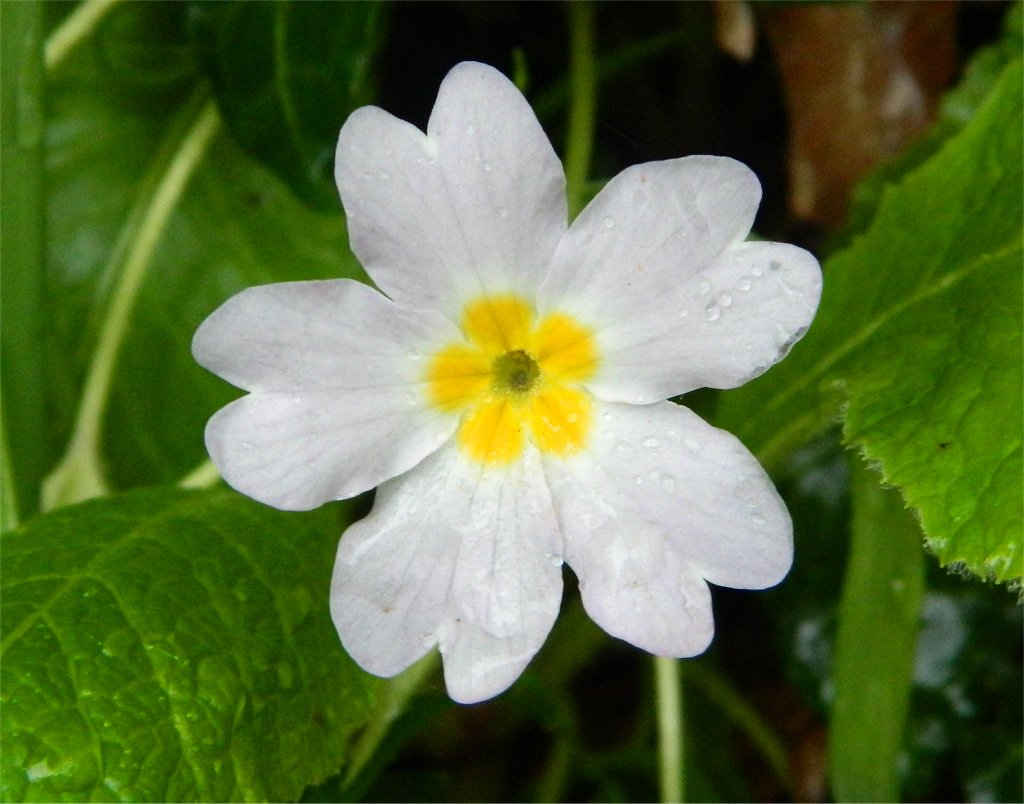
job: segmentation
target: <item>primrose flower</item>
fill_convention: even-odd
[[[249,393],[214,414],[205,432],[209,452],[226,481],[241,492],[280,509],[307,509],[379,487],[372,513],[346,530],[338,549],[330,600],[333,619],[346,651],[368,672],[391,677],[438,646],[450,697],[463,703],[489,699],[512,684],[545,640],[560,608],[563,561],[576,573],[585,610],[607,632],[654,654],[681,657],[702,653],[713,636],[709,584],[754,590],[774,585],[787,573],[792,557],[791,519],[766,473],[738,440],[667,399],[700,387],[733,388],[781,359],[810,323],[820,296],[820,266],[806,250],[779,243],[746,242],[760,198],[760,184],[748,168],[728,158],[697,156],[632,166],[613,179],[568,226],[563,168],[525,99],[504,76],[484,64],[462,63],[444,79],[425,133],[376,107],[354,111],[340,132],[335,170],[353,250],[381,292],[351,280],[297,282],[249,288],[226,302],[198,329],[192,349],[201,364]]]

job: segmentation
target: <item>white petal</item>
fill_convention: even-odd
[[[811,324],[821,295],[821,271],[815,258],[805,250],[787,244],[752,242],[733,246],[707,268],[692,277],[666,289],[662,297],[639,304],[632,314],[596,332],[601,362],[599,371],[587,386],[599,397],[613,401],[648,402],[687,392],[700,387],[733,388],[757,376],[784,357]]]
[[[692,656],[705,648],[713,630],[709,596],[702,578],[719,585],[754,589],[772,586],[784,577],[792,561],[792,529],[788,512],[763,469],[736,438],[707,424],[686,408],[666,402],[643,407],[606,402],[598,407],[595,430],[585,452],[567,459],[547,458],[545,463],[553,499],[565,539],[566,560],[580,578],[581,594],[588,613],[610,633],[658,655]]]
[[[336,179],[347,215],[352,249],[377,284],[395,300],[413,306],[455,312],[467,301],[485,293],[518,292],[532,297],[567,223],[563,168],[527,102],[511,82],[494,69],[481,64],[463,63],[452,69],[442,83],[426,134],[380,109],[370,106],[353,112],[340,133],[336,159]]]
[[[708,267],[728,246],[743,239],[749,233],[760,198],[760,186],[754,174],[742,164],[726,157],[695,156],[632,166],[613,178],[580,214],[560,243],[550,272],[542,286],[539,302],[542,310],[561,310],[604,325],[633,317],[673,287]]]
[[[309,510],[332,500],[350,498],[410,469],[450,438],[459,423],[457,417],[437,412],[418,392],[386,387],[377,389],[313,391],[295,393],[261,392],[247,395],[222,408],[208,422],[204,436],[208,452],[227,484],[248,496],[283,510]]]
[[[452,436],[458,417],[438,412],[427,400],[424,355],[458,336],[453,326],[438,313],[404,310],[375,290],[349,280],[327,282],[291,283],[252,288],[230,299],[206,320],[194,337],[193,350],[199,362],[234,383],[255,392],[226,406],[211,418],[206,429],[206,448],[228,484],[259,501],[287,510],[303,510],[360,493],[411,468]]]
[[[381,486],[372,514],[349,528],[340,542],[332,583],[331,612],[345,649],[363,668],[378,675],[391,676],[413,663],[436,643],[441,647],[449,695],[464,704],[492,697],[511,685],[544,641],[557,615],[561,593],[561,548],[556,523],[536,452],[530,449],[522,460],[506,469],[485,471],[466,460],[454,445],[434,454],[411,472]]]
[[[446,318],[435,312],[403,309],[375,290],[354,280],[336,280],[280,283],[249,288],[230,298],[204,321],[193,337],[192,352],[199,363],[238,387],[251,391],[305,391],[333,389],[359,389],[416,382],[424,371],[422,357],[462,336]]]

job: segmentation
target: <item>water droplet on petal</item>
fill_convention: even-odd
[[[655,469],[648,472],[648,478],[653,481],[658,481],[661,477],[661,472]]]
[[[615,223],[614,218],[606,216],[603,220],[603,224],[605,228],[610,229],[614,227]]]
[[[752,284],[749,278],[744,277],[739,280],[738,285],[741,291],[747,291],[751,288]]]
[[[418,403],[418,397],[416,393],[409,391],[406,396],[406,401],[409,406],[416,406]]]
[[[611,412],[606,411],[601,414],[601,419],[606,422],[607,422],[611,421],[612,417],[612,416]]]
[[[697,452],[701,449],[701,445],[696,441],[691,438],[687,437],[684,438],[684,442],[689,449],[693,452]]]
[[[676,485],[676,482],[674,477],[670,475],[666,475],[662,480],[662,484],[665,490],[670,493],[674,493]]]
[[[561,556],[553,555],[549,557],[551,565],[555,567],[561,567],[563,563],[563,559]]]
[[[503,219],[508,217],[508,210],[502,206],[497,209],[498,216]]]
[[[758,266],[752,268],[751,272],[754,277],[759,277],[763,275],[763,269]]]
[[[633,452],[632,446],[626,442],[618,442],[615,447],[614,450],[617,455],[624,457],[631,455]]]
[[[408,359],[415,361],[421,360],[421,355],[417,352],[413,351],[409,351],[407,354]]]
[[[681,308],[678,313],[681,318],[684,318],[688,316],[688,310],[685,308]]]
[[[765,524],[767,520],[764,516],[759,513],[755,513],[751,515],[751,521],[756,525],[760,526]]]
[[[639,485],[643,484],[644,480],[644,479],[642,475],[636,475],[634,478],[634,483],[638,485]]]
[[[733,301],[732,296],[726,293],[722,293],[719,297],[719,304],[723,307],[729,307]]]
[[[378,173],[378,177],[383,180],[387,180],[390,178],[390,174],[384,170],[380,170]]]
[[[569,412],[566,417],[567,421],[571,424],[577,422],[579,417],[577,413],[573,412]]]
[[[484,171],[486,172],[490,172],[494,169],[493,168],[492,164],[488,162],[484,162],[482,166]]]
[[[706,318],[710,321],[715,321],[720,318],[721,312],[717,303],[711,303],[705,308]]]
[[[466,133],[469,135],[474,135],[476,132],[476,126],[472,124],[471,124],[466,127]]]
[[[241,441],[240,446],[244,449],[252,449],[254,446],[252,442],[246,441]]]
[[[772,260],[769,264],[769,269],[774,272],[780,270],[782,266],[780,262],[776,260]]]
[[[699,290],[701,295],[705,295],[709,293],[711,289],[711,284],[707,281],[702,281],[699,286]]]
[[[647,437],[642,441],[643,446],[650,449],[656,448],[659,446],[659,442],[657,438],[653,437]]]
[[[291,401],[293,405],[300,405],[302,402],[302,398],[299,396],[294,396]]]

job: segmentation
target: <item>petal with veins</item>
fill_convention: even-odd
[[[751,242],[732,246],[709,267],[665,290],[661,297],[639,304],[633,313],[597,329],[596,338],[602,358],[600,370],[586,385],[598,396],[610,401],[653,402],[703,387],[733,388],[759,375],[783,357],[806,330],[815,314],[821,291],[821,274],[816,259],[803,249],[780,243]]]
[[[454,68],[442,83],[426,134],[376,107],[366,107],[353,112],[342,129],[337,149],[336,177],[347,216],[352,248],[366,270],[382,290],[400,303],[439,310],[453,315],[474,297],[512,292],[532,298],[567,224],[563,168],[525,99],[502,74],[483,64],[465,63]]]
[[[197,360],[229,381],[255,392],[230,404],[211,417],[206,429],[206,447],[225,480],[238,491],[285,510],[303,510],[360,493],[409,469],[451,437],[459,420],[435,408],[429,399],[425,357],[431,346],[458,336],[453,326],[440,314],[402,309],[376,291],[351,280],[278,284],[252,288],[233,297],[208,318],[197,332],[192,345]]]
[[[657,654],[679,656],[692,655],[704,649],[711,634],[710,600],[704,581],[737,588],[765,588],[782,580],[792,561],[792,525],[785,507],[764,470],[735,437],[710,426],[685,408],[668,402],[648,406],[602,403],[594,405],[599,424],[584,454],[563,459],[547,457],[545,466],[566,547],[566,560],[578,576],[586,610],[606,631]]]
[[[542,644],[558,612],[561,594],[561,543],[537,452],[532,449],[508,468],[483,470],[452,447],[438,451],[413,471],[381,486],[372,513],[348,529],[340,543],[332,584],[331,611],[347,652],[368,671],[388,677],[401,671],[437,643],[444,657],[446,681],[450,696],[461,702],[479,701],[504,691],[519,675]]]

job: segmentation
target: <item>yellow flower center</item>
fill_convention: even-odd
[[[553,313],[537,321],[530,304],[515,295],[485,297],[466,305],[460,325],[466,342],[453,343],[439,350],[428,363],[427,376],[431,402],[443,411],[462,414],[457,441],[469,456],[484,464],[508,464],[520,456],[528,437],[542,451],[565,455],[582,447],[591,428],[591,404],[588,394],[575,386],[595,373],[598,361],[593,337],[585,328],[568,315]]]

